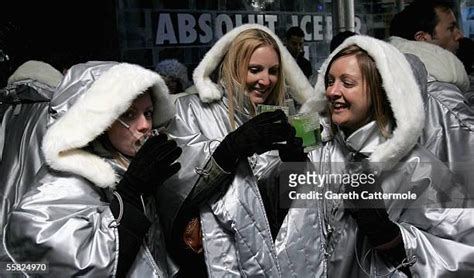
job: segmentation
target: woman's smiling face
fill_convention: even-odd
[[[251,56],[248,67],[246,82],[248,95],[251,101],[254,105],[263,104],[267,99],[278,81],[280,66],[278,54],[273,47],[268,46],[264,46],[256,49]]]
[[[366,86],[357,59],[355,55],[350,55],[337,58],[330,67],[327,79],[326,97],[329,102],[332,122],[347,130],[351,133],[370,121],[371,100],[366,88]]]

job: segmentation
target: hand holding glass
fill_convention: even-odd
[[[137,153],[139,149],[143,146],[148,139],[154,136],[157,136],[159,133],[158,129],[152,129],[150,130],[146,133],[142,133],[131,129],[129,124],[119,118],[118,120],[120,124],[122,124],[132,135],[136,140],[137,141],[133,141],[132,146],[132,147],[135,151],[135,153]]]

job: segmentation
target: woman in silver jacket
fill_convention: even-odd
[[[208,52],[194,72],[194,80],[200,99],[195,95],[179,98],[176,103],[177,109],[176,119],[168,126],[169,134],[184,149],[180,161],[183,169],[175,176],[166,181],[157,194],[158,198],[174,201],[160,207],[160,215],[170,242],[174,242],[176,246],[171,248],[182,265],[186,265],[189,275],[198,275],[198,268],[203,276],[220,277],[227,275],[276,276],[278,271],[272,237],[256,179],[281,159],[290,159],[292,155],[302,155],[301,142],[295,139],[294,129],[288,124],[285,114],[281,111],[262,113],[255,117],[257,104],[283,105],[286,84],[290,88],[296,101],[301,103],[308,98],[312,90],[308,81],[276,35],[266,27],[255,24],[246,24],[232,30],[223,36]],[[216,82],[209,78],[219,65]],[[192,250],[200,254],[194,256]],[[284,141],[288,144],[276,144]],[[275,150],[280,149],[279,155]],[[204,255],[207,268],[204,264]]]
[[[79,64],[69,69],[52,100],[50,108],[50,125],[44,138],[42,148],[47,164],[40,170],[35,184],[25,195],[10,215],[5,229],[4,242],[10,257],[14,262],[48,263],[49,267],[47,274],[56,277],[86,276],[91,277],[123,276],[142,277],[165,277],[176,272],[168,268],[167,258],[158,220],[153,212],[154,202],[151,195],[162,182],[179,170],[179,164],[174,162],[182,151],[163,134],[150,138],[152,127],[162,126],[173,117],[174,113],[165,83],[159,75],[136,65],[110,62],[90,62]]]
[[[278,255],[283,273],[305,277],[471,277],[474,273],[474,216],[472,208],[467,207],[465,189],[454,182],[447,167],[424,148],[416,144],[423,128],[424,118],[423,104],[419,90],[407,60],[396,48],[382,41],[364,36],[350,37],[332,53],[321,68],[314,98],[303,105],[302,111],[311,111],[313,101],[319,101],[324,94],[328,102],[330,129],[322,148],[309,153],[317,175],[327,177],[321,184],[298,185],[299,191],[321,194],[319,198],[302,202],[307,207],[290,209],[275,242],[280,247]],[[350,179],[336,179],[342,176]]]

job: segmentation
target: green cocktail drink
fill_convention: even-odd
[[[291,125],[295,128],[296,132],[296,137],[300,137],[303,141],[304,151],[308,152],[315,149],[320,145],[321,141],[320,126],[319,121],[319,117],[317,113],[308,113],[306,114],[299,114],[289,117],[289,121]]]

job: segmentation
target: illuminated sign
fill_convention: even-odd
[[[191,12],[187,13],[157,13],[157,19],[155,45],[185,45],[190,44],[194,45],[207,44],[219,38],[228,31],[243,24],[250,23],[255,23],[263,25],[275,32],[278,27],[283,23],[288,28],[291,26],[300,26],[305,33],[305,41],[321,41],[325,39],[332,38],[332,20],[331,16],[319,13],[295,15],[294,13],[278,13],[278,12],[262,14],[242,13],[195,13]],[[360,34],[361,24],[360,18],[355,17],[355,31]]]

